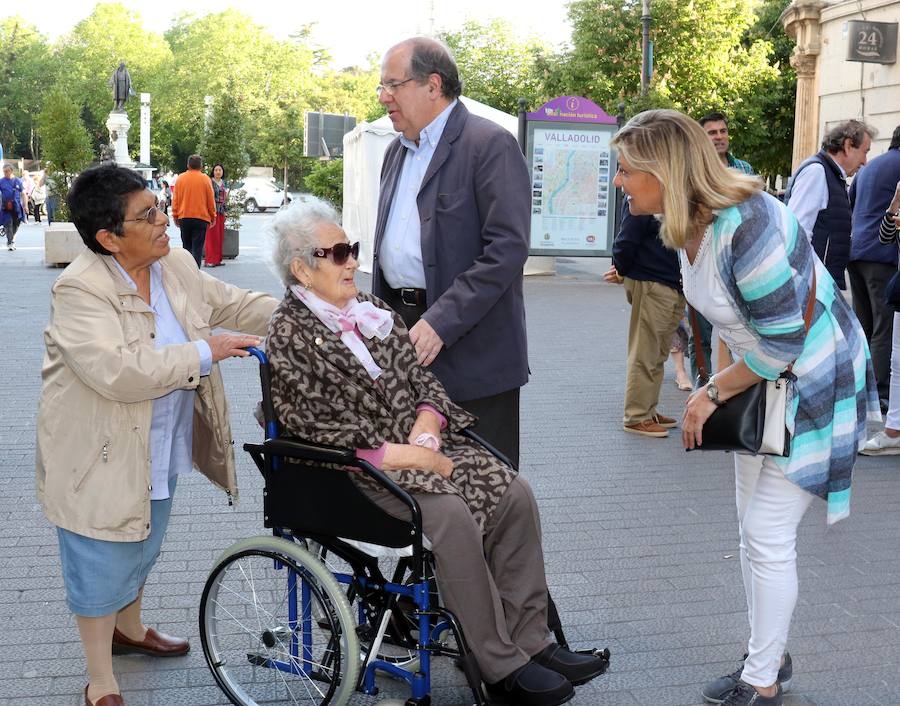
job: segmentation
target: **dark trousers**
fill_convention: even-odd
[[[11,221],[5,227],[7,242],[8,245],[12,245],[17,231],[21,223],[15,210],[10,213]]]
[[[182,218],[180,221],[180,226],[182,242],[184,248],[190,251],[199,267],[201,263],[203,256],[206,233],[209,223],[201,219],[189,218]]]
[[[478,421],[472,430],[500,452],[518,469],[520,454],[520,442],[519,407],[520,389],[516,388],[492,396],[468,400],[452,400],[458,405],[478,417]],[[405,304],[395,292],[385,288],[381,298],[395,311],[399,314],[408,328],[412,327],[426,311],[425,302],[412,306]]]
[[[705,363],[707,367],[707,375],[712,375],[714,371],[712,365],[712,349],[711,344],[713,325],[698,312],[695,312],[698,324],[701,343],[705,357]],[[688,340],[688,351],[690,360],[692,376],[695,387],[697,386],[697,380],[699,373],[699,369],[695,347],[693,331],[691,331]],[[691,318],[689,316],[688,320],[690,325]]]
[[[893,326],[893,310],[885,302],[885,291],[887,282],[897,270],[893,265],[875,262],[853,261],[847,267],[854,311],[861,324],[869,343],[879,397],[883,399],[889,399]]]

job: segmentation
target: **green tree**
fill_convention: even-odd
[[[460,29],[441,32],[440,38],[444,40],[454,53],[463,83],[464,95],[511,114],[517,114],[519,97],[524,97],[532,109],[543,102],[542,77],[539,73],[537,59],[547,53],[547,48],[534,36],[521,41],[515,35],[509,22],[500,18],[484,23],[472,20],[466,21]]]
[[[343,159],[333,159],[326,161],[320,161],[312,168],[311,172],[305,179],[305,185],[309,192],[330,202],[340,210],[343,202]]]
[[[162,97],[166,110],[159,120],[159,130],[168,137],[176,164],[183,164],[186,157],[197,149],[203,135],[204,97],[208,95],[218,98],[228,91],[235,98],[244,117],[248,150],[253,161],[259,157],[259,134],[272,106],[296,105],[302,109],[309,105],[309,96],[314,93],[316,52],[304,43],[304,34],[281,42],[247,16],[233,8],[198,18],[191,15],[180,15],[165,36],[173,56],[174,67],[166,82]]]
[[[113,104],[108,81],[120,61],[125,61],[130,74],[134,93],[149,92],[156,98],[160,88],[168,79],[172,69],[172,53],[162,37],[145,29],[139,16],[117,3],[99,3],[87,18],[78,23],[58,44],[59,81],[68,94],[82,99],[84,106],[83,116],[95,148],[109,139],[105,123]],[[136,147],[138,143],[136,136],[140,110],[139,101],[136,97],[128,101],[126,108],[135,136],[128,141]]]
[[[290,105],[273,106],[263,120],[257,138],[257,164],[271,166],[281,171],[286,190],[299,178],[303,161],[303,125],[304,113],[297,104]]]
[[[712,110],[721,110],[729,115],[737,146],[757,144],[766,139],[768,128],[758,116],[762,113],[757,96],[769,90],[780,74],[780,66],[769,61],[774,49],[771,42],[749,32],[756,21],[753,0],[707,0],[701,3],[678,0],[653,0],[651,38],[653,42],[654,66],[650,97],[640,96],[641,38],[641,2],[637,0],[574,0],[568,8],[573,31],[571,48],[557,55],[539,58],[547,92],[554,95],[572,93],[587,96],[611,113],[615,113],[617,104],[624,100],[629,115],[654,103],[673,107],[697,117]],[[755,163],[755,153],[743,152],[742,156]]]
[[[45,99],[43,109],[37,119],[44,155],[49,171],[67,176],[76,174],[90,164],[93,158],[90,139],[80,116],[80,107],[63,92],[59,89],[54,89]]]
[[[792,0],[765,0],[756,8],[756,20],[744,36],[743,43],[747,46],[759,41],[771,42],[773,50],[769,61],[777,70],[777,74],[771,76],[747,99],[743,116],[744,128],[736,131],[733,140],[734,152],[739,155],[750,155],[752,164],[758,172],[769,176],[773,188],[775,175],[790,175],[793,144],[796,86],[796,74],[790,63],[790,58],[795,42],[786,35],[780,17]]]
[[[210,166],[221,162],[229,181],[242,179],[251,163],[246,149],[245,127],[245,119],[240,110],[237,100],[231,91],[225,91],[212,105],[208,122],[200,150],[206,164]]]
[[[70,179],[90,164],[93,157],[90,138],[80,116],[81,108],[59,89],[55,89],[46,96],[43,108],[37,118],[37,124],[40,135],[46,171],[53,177],[50,182],[58,200],[58,219],[65,220],[68,216],[65,200]]]
[[[35,143],[35,119],[40,111],[45,88],[54,82],[55,69],[52,55],[48,43],[35,27],[26,23],[20,17],[12,16],[0,21],[0,119],[0,140],[8,154],[19,156],[28,155],[35,159],[39,156]]]

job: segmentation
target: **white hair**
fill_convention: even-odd
[[[302,200],[296,199],[286,208],[277,213],[270,226],[270,231],[273,237],[272,263],[286,286],[297,282],[291,271],[291,265],[294,259],[300,259],[313,270],[319,265],[312,253],[319,245],[317,233],[321,224],[332,224],[340,226],[340,216],[331,204],[319,198],[308,196]]]

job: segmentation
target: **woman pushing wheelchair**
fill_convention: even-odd
[[[424,533],[430,541],[443,603],[458,617],[492,698],[526,706],[563,704],[574,696],[574,687],[603,673],[607,662],[601,657],[570,652],[551,641],[548,628],[548,597],[541,543],[540,518],[532,490],[516,471],[460,432],[476,419],[451,401],[435,377],[419,364],[403,321],[378,299],[358,291],[354,282],[359,244],[350,245],[334,211],[327,203],[311,198],[281,212],[274,218],[275,264],[288,290],[273,317],[267,342],[273,407],[284,434],[315,442],[353,449],[415,497],[422,511]],[[406,517],[406,507],[361,476],[356,480],[373,502],[392,515]]]

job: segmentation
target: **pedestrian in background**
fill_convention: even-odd
[[[861,453],[869,456],[886,455],[900,455],[900,312],[893,311],[890,380],[888,399],[888,406],[884,428],[867,441]],[[898,180],[893,197],[881,219],[879,236],[882,243],[895,249],[900,248],[900,189],[900,180]]]
[[[212,182],[216,214],[214,222],[208,227],[206,235],[206,267],[215,267],[223,265],[222,256],[224,236],[226,205],[229,191],[224,180],[225,173],[223,165],[215,164],[212,171]]]
[[[0,180],[0,225],[5,230],[7,241],[7,247],[10,252],[15,250],[15,237],[20,225],[25,219],[23,196],[24,187],[22,181],[14,175],[12,166],[6,163],[3,167],[3,176]]]
[[[891,357],[894,311],[885,301],[885,286],[898,269],[898,250],[893,242],[883,243],[879,237],[886,211],[897,210],[891,207],[896,185],[900,180],[900,125],[894,131],[887,152],[874,158],[857,174],[850,188],[849,197],[852,210],[852,234],[850,260],[847,269],[854,310],[865,332],[869,344],[883,412],[887,412],[891,373]]]
[[[717,155],[724,166],[735,169],[746,174],[756,174],[749,162],[735,157],[730,151],[730,134],[727,117],[723,113],[714,111],[703,116],[698,121],[712,143]],[[709,321],[697,311],[693,318],[699,329],[699,338],[708,367],[707,373],[712,374],[712,340],[713,328]],[[688,352],[690,360],[693,380],[697,382],[699,369],[697,354],[695,347],[695,338],[691,329],[688,338]],[[717,354],[722,358],[724,352],[720,346]],[[706,384],[704,379],[700,384]],[[720,364],[726,362],[722,360]]]
[[[31,194],[31,199],[33,203],[33,210],[36,224],[41,222],[41,217],[47,195],[45,181],[45,175],[41,171],[35,180],[35,184]]]
[[[196,154],[189,157],[186,171],[179,175],[173,188],[172,214],[176,225],[180,227],[183,247],[191,252],[199,268],[204,252],[204,246],[207,228],[216,221],[216,209],[212,183],[209,177],[202,172],[202,158]]]
[[[850,259],[852,216],[846,180],[855,174],[866,161],[874,131],[871,127],[857,120],[849,120],[837,124],[825,133],[821,150],[801,163],[789,180],[784,202],[794,214],[815,252],[841,290],[846,290],[845,270]]]
[[[627,355],[623,426],[624,431],[648,437],[667,438],[669,429],[677,425],[677,419],[663,415],[657,411],[665,364],[672,345],[673,337],[684,314],[685,301],[681,291],[681,279],[676,253],[663,244],[659,237],[660,223],[653,215],[633,215],[629,209],[629,198],[623,207],[621,227],[613,243],[611,269],[603,276],[607,282],[623,281],[631,312],[627,344]]]
[[[784,684],[791,679],[792,662],[784,650],[798,593],[796,546],[797,528],[814,496],[827,500],[829,524],[848,516],[852,468],[866,437],[866,421],[880,419],[874,377],[861,327],[784,205],[762,190],[762,181],[724,166],[699,124],[675,110],[651,110],[636,115],[615,136],[610,145],[618,151],[620,168],[614,182],[628,194],[632,215],[661,214],[663,242],[679,252],[685,298],[714,324],[736,360],[689,396],[681,429],[685,449],[702,448],[704,424],[717,408],[761,380],[773,380],[793,364],[795,402],[787,408],[787,424],[794,432],[788,457],[734,454],[741,562],[750,626],[747,656],[738,671],[709,683],[703,690],[705,700],[730,706],[782,706]],[[813,305],[808,333],[804,315],[811,296]]]

